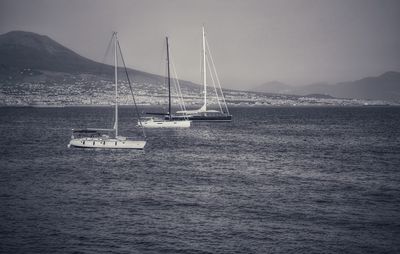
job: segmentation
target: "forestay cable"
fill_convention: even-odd
[[[183,95],[180,84],[179,79],[179,77],[176,70],[172,56],[171,51],[171,47],[170,49],[170,61],[172,69],[174,76],[174,85],[177,92],[178,98],[180,102],[180,109],[186,113],[186,107],[184,102]]]
[[[205,39],[207,48],[209,53],[212,65],[215,72],[218,85],[220,89],[222,98],[225,106],[226,112],[228,115],[229,113],[229,109],[228,109],[224,94],[223,93],[223,92],[216,69],[213,59],[211,51],[209,46],[208,43],[207,39]]]
[[[139,123],[143,133],[143,135],[146,139],[146,135],[145,130],[142,124],[141,117],[140,117],[137,105],[133,91],[131,83],[127,69],[125,63],[122,53],[119,41],[117,39],[117,43],[118,47],[121,57],[122,63],[123,63],[126,76],[127,76],[128,82],[130,89],[134,104],[135,108]]]
[[[186,107],[184,101],[183,95],[180,84],[178,74],[177,74],[175,66],[173,61],[171,61],[172,69],[174,73],[175,78],[173,79],[176,81],[176,85],[179,101],[180,99],[180,106],[181,110],[185,112],[186,115]],[[174,83],[175,85],[175,82]]]
[[[223,111],[220,101],[217,89],[215,83],[214,77],[212,76],[216,75],[212,72],[209,62],[210,61],[205,61],[207,62],[207,66],[209,70],[212,82],[213,82],[214,89],[216,94],[217,102],[220,109],[221,113],[223,113]]]

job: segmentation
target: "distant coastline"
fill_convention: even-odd
[[[241,104],[229,105],[230,107],[235,108],[286,108],[294,107],[292,108],[323,107],[330,107],[328,108],[335,107],[400,107],[400,104],[389,103],[385,104],[348,104],[344,105],[338,104],[310,104],[306,105],[304,104],[296,105],[286,104],[276,105],[278,104],[273,105],[245,104]],[[96,104],[89,105],[85,104],[63,105],[27,105],[15,104],[13,105],[0,105],[0,108],[110,108],[114,105]],[[138,104],[139,107],[149,108],[153,108],[160,107],[160,105],[150,104]],[[119,106],[122,108],[126,108],[133,107],[133,104],[127,104]]]

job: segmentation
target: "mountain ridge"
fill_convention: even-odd
[[[272,82],[273,86],[270,86],[271,82],[265,83],[252,89],[252,91],[274,92],[279,91],[284,94],[303,95],[316,94],[327,95],[338,98],[349,98],[375,100],[388,100],[397,102],[400,101],[400,72],[394,71],[387,71],[380,75],[367,77],[352,81],[342,82],[334,84],[319,83],[302,86],[290,86],[277,81]]]
[[[99,63],[84,57],[58,43],[47,36],[23,31],[13,31],[0,35],[0,55],[2,56],[0,59],[0,64],[16,68],[23,68],[39,69],[72,73],[84,72],[91,73],[95,72],[97,68],[100,68]]]
[[[111,78],[114,74],[114,67],[107,64],[100,63],[80,55],[74,51],[66,47],[47,36],[25,31],[12,31],[0,35],[0,80],[6,78],[11,75],[14,79],[22,79],[27,78],[18,74],[25,69],[30,69],[34,70],[34,75],[44,74],[49,71],[54,72],[65,73],[73,75],[84,74],[96,75]],[[155,84],[160,84],[164,82],[165,77],[135,69],[127,68],[128,72],[134,81],[139,82]],[[189,81],[182,80],[180,81],[184,86],[197,87],[198,85]],[[51,79],[52,75],[47,75]]]
[[[97,62],[85,57],[81,56],[72,50],[55,41],[48,36],[24,31],[12,31],[0,35],[0,82],[9,84],[17,82],[47,82],[48,86],[53,83],[69,81],[74,82],[79,76],[83,80],[87,79],[96,80],[111,80],[114,73],[113,66]],[[268,82],[252,89],[248,92],[259,92],[272,94],[295,95],[304,96],[311,95],[323,98],[329,96],[339,98],[350,98],[380,100],[388,100],[400,103],[400,73],[395,71],[388,71],[376,77],[367,77],[355,81],[343,82],[331,85],[321,84],[316,84],[300,87],[291,86],[278,81]],[[138,83],[151,94],[155,90],[159,89],[165,81],[165,77],[134,69],[128,68],[132,81]],[[183,89],[187,89],[201,93],[201,86],[189,81],[180,80]],[[227,91],[238,91],[231,89],[223,89]]]

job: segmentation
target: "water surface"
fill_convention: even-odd
[[[88,127],[111,128],[113,119],[113,108],[0,108],[0,252],[7,253],[269,253],[400,253],[400,107],[375,107],[233,108],[234,122],[218,124],[195,124],[192,128],[183,130],[149,130],[146,151],[67,149],[71,128]],[[132,127],[137,123],[131,108],[121,108],[121,134],[132,136],[138,134]]]

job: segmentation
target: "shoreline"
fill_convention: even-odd
[[[325,107],[329,108],[336,107],[400,107],[400,104],[388,104],[366,105],[361,105],[363,104],[357,105],[358,104],[350,105],[341,105],[339,104],[335,105],[323,104],[301,105],[297,105],[283,104],[281,105],[229,105],[229,107],[234,108],[280,108],[284,107],[287,108],[304,108],[308,107],[312,108],[319,107]],[[114,107],[114,105],[106,105],[102,104],[90,105],[83,104],[79,105],[20,105],[16,104],[14,105],[0,105],[0,108],[79,108],[101,108]],[[161,105],[141,104],[136,105],[142,107],[158,107]],[[135,105],[118,105],[122,108],[126,107],[132,107]]]

